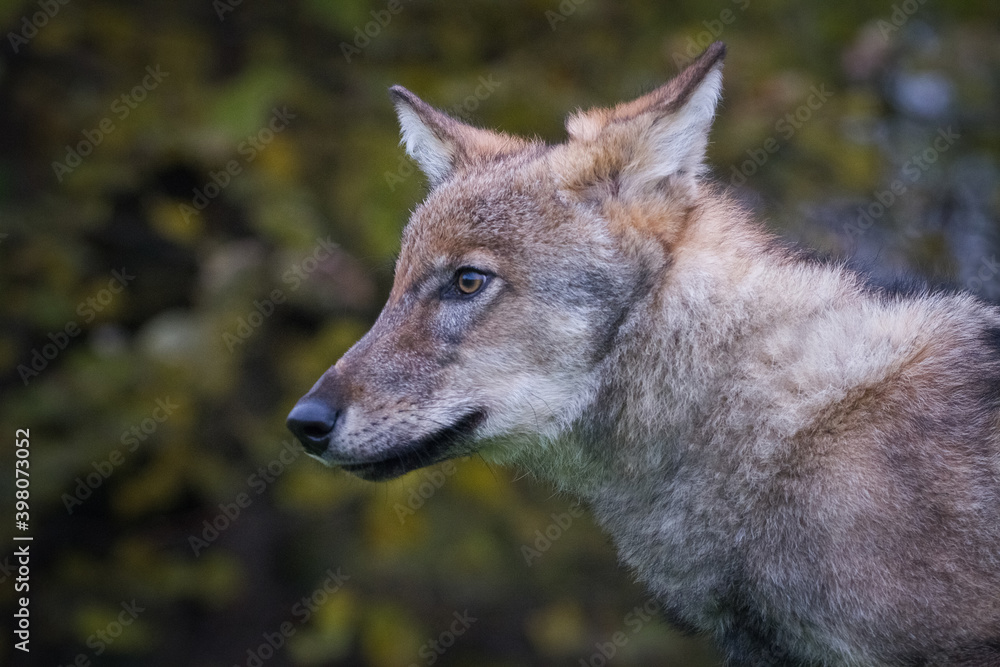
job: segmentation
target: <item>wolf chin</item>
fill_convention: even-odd
[[[406,225],[389,300],[371,330],[325,373],[289,414],[288,425],[312,456],[368,480],[385,480],[447,459],[479,453],[490,461],[519,465],[586,500],[627,564],[661,601],[666,617],[682,629],[711,635],[731,665],[1000,665],[1000,310],[967,294],[925,290],[903,295],[878,288],[844,266],[807,260],[778,242],[723,190],[705,177],[704,154],[721,87],[724,46],[716,42],[674,80],[635,101],[570,116],[567,141],[556,146],[473,127],[436,110],[401,86],[391,88],[406,149],[430,179],[431,192]]]

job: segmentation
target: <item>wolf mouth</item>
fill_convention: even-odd
[[[477,410],[467,414],[451,425],[404,445],[395,453],[389,457],[375,461],[340,465],[343,470],[369,481],[386,481],[403,475],[411,471],[443,461],[456,455],[455,446],[468,438],[485,417],[485,412]]]

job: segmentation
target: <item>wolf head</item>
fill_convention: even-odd
[[[436,110],[399,85],[389,90],[400,120],[405,148],[429,178],[432,190],[405,227],[391,295],[372,329],[329,369],[291,411],[287,424],[313,457],[369,480],[389,479],[446,459],[481,452],[498,461],[516,460],[558,441],[585,417],[602,388],[602,372],[639,305],[655,298],[671,267],[674,246],[699,198],[707,138],[721,88],[722,43],[716,43],[671,82],[630,103],[575,114],[567,120],[568,141],[553,146],[469,126]]]

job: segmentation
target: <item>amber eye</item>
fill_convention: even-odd
[[[464,295],[469,296],[474,294],[481,290],[487,279],[486,275],[477,271],[468,269],[461,269],[456,275],[456,285],[459,292]]]

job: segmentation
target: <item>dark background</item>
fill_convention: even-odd
[[[3,4],[0,67],[0,511],[0,651],[19,665],[477,665],[719,665],[709,648],[633,611],[647,601],[586,512],[520,473],[471,460],[416,473],[386,485],[365,484],[306,459],[283,426],[293,402],[371,325],[389,289],[400,230],[427,186],[401,150],[386,87],[397,82],[471,122],[559,142],[565,115],[576,108],[628,100],[664,82],[714,38],[728,43],[725,92],[709,151],[714,172],[784,235],[887,277],[905,270],[994,297],[1000,294],[996,220],[1000,201],[1000,5],[991,1],[703,1],[331,2],[47,1]],[[13,650],[15,532],[30,536],[31,656]],[[14,529],[14,436],[30,428],[30,527]]]

